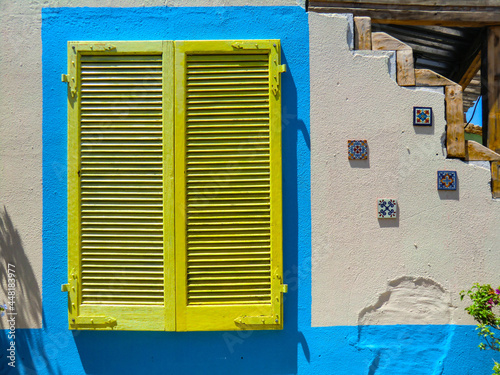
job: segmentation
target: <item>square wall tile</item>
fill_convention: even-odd
[[[416,126],[432,126],[432,108],[428,107],[414,107],[413,110],[413,125]]]
[[[368,157],[368,147],[367,140],[348,140],[348,159],[351,160],[366,160]]]
[[[438,190],[456,190],[457,186],[457,172],[455,171],[438,171],[437,174],[437,184]]]
[[[392,219],[397,218],[397,199],[383,198],[382,199],[378,199],[378,207],[377,205],[378,213],[378,218],[381,219]]]

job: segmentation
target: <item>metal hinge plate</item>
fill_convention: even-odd
[[[68,292],[68,294],[70,314],[72,314],[76,313],[77,309],[76,305],[77,297],[78,279],[77,274],[75,269],[72,269],[69,279],[68,283],[61,286],[61,291],[66,292]]]
[[[98,328],[113,327],[117,325],[117,321],[114,317],[100,316],[79,316],[74,319],[71,325],[77,328]]]
[[[278,315],[274,316],[241,316],[235,319],[234,322],[238,325],[274,325],[279,323],[279,319]]]
[[[280,64],[282,65],[277,65],[273,79],[271,83],[271,90],[275,96],[276,95],[277,95],[279,91],[280,81],[280,74],[286,72],[286,64]],[[274,63],[277,64],[276,60]]]
[[[77,82],[76,84],[76,79],[73,75],[69,74],[62,74],[61,79],[62,82],[64,82],[68,83],[72,97],[74,97],[76,94],[77,89],[76,88]]]
[[[265,46],[261,46],[257,43],[249,42],[243,42],[237,41],[231,44],[231,46],[235,49],[247,49],[245,50],[252,49],[266,49],[269,47]]]

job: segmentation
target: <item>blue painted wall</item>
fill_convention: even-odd
[[[311,328],[311,282],[309,92],[309,42],[307,13],[300,7],[232,7],[228,8],[49,8],[42,11],[43,75],[43,185],[44,191],[43,214],[43,308],[44,328],[39,330],[20,330],[16,331],[17,367],[14,371],[1,360],[0,373],[47,374],[223,374],[259,375],[274,374],[486,374],[491,368],[490,354],[477,350],[477,338],[472,326],[384,326]],[[71,40],[164,40],[245,39],[279,38],[282,42],[283,60],[289,70],[283,75],[283,154],[284,252],[285,282],[290,285],[285,300],[285,329],[280,331],[204,332],[196,333],[152,332],[86,331],[71,332],[67,328],[67,294],[60,292],[60,285],[67,282],[67,192],[66,177],[67,137],[66,84],[61,83],[61,74],[66,72],[66,41]],[[5,335],[0,338],[8,348]]]

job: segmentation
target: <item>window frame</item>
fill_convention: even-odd
[[[280,41],[276,40],[232,41],[150,41],[68,42],[68,74],[62,77],[68,84],[68,264],[69,282],[61,288],[68,293],[69,329],[80,329],[164,330],[168,331],[201,330],[261,329],[283,329],[283,312],[282,293],[287,291],[282,279],[282,265],[281,137],[281,88],[280,75],[285,69],[280,63]],[[218,309],[208,309],[208,313],[187,318],[185,312],[180,308],[185,301],[179,264],[184,262],[182,241],[185,237],[185,225],[180,225],[184,213],[177,206],[180,200],[184,172],[180,167],[185,149],[180,134],[185,123],[183,116],[183,91],[185,68],[182,57],[190,51],[213,53],[217,52],[230,53],[243,49],[263,52],[266,48],[269,52],[270,96],[271,100],[269,128],[272,138],[270,164],[274,171],[271,186],[271,199],[275,208],[271,222],[273,233],[271,237],[272,265],[271,269],[272,283],[272,314],[264,314],[256,308],[249,317],[245,312],[249,309],[232,309],[226,306]],[[104,315],[102,306],[82,306],[81,281],[81,268],[80,157],[81,153],[80,138],[80,111],[81,73],[80,56],[115,52],[122,54],[162,54],[163,176],[164,285],[164,305],[156,308],[138,306],[120,307],[106,306]],[[238,321],[230,319],[225,324],[213,323],[219,316],[240,311]]]

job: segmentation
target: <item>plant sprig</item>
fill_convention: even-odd
[[[500,352],[500,322],[500,287],[496,289],[492,288],[490,284],[483,284],[475,283],[470,290],[460,292],[460,297],[462,301],[467,295],[473,303],[464,309],[478,322],[476,329],[483,341],[478,345],[481,350],[491,349]],[[493,369],[493,375],[500,375],[500,364],[495,361]]]

